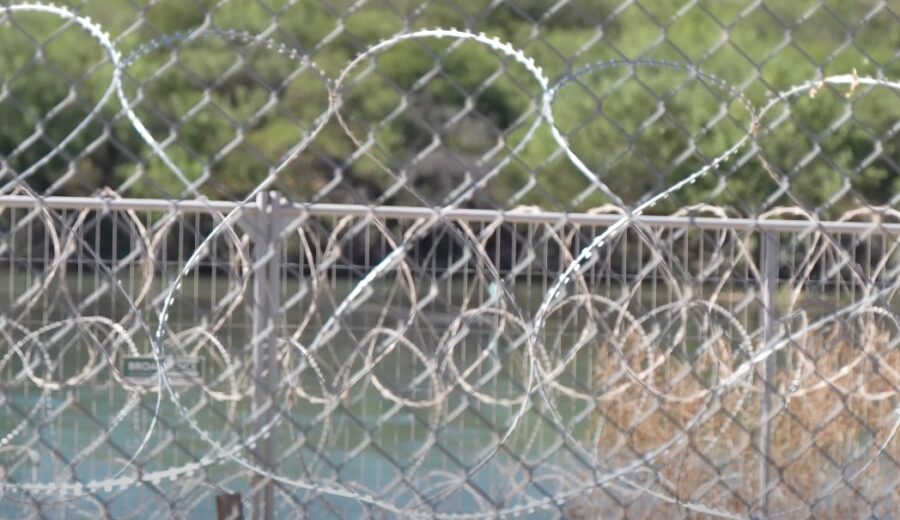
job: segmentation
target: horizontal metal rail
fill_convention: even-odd
[[[288,216],[364,216],[371,215],[381,218],[406,219],[427,219],[439,213],[448,219],[476,222],[489,222],[498,220],[513,223],[559,224],[564,223],[583,225],[608,226],[620,220],[621,216],[613,214],[569,213],[546,211],[527,211],[519,210],[505,211],[455,208],[442,210],[410,206],[375,206],[319,203],[311,204],[288,203],[282,207],[282,214]],[[712,230],[797,232],[817,230],[828,233],[844,233],[857,234],[870,233],[900,235],[900,223],[770,219],[728,218],[681,216],[661,216],[641,215],[632,218],[643,224],[658,227]],[[250,215],[260,209],[254,201],[245,203],[217,200],[179,200],[127,198],[77,197],[54,196],[38,198],[18,195],[0,195],[0,208],[36,208],[86,210],[178,211],[184,213],[229,212],[238,208]]]

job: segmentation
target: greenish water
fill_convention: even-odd
[[[537,395],[508,442],[482,469],[469,475],[470,489],[443,496],[438,485],[449,475],[461,475],[494,452],[519,405],[483,403],[459,387],[446,364],[430,379],[422,359],[401,345],[369,371],[395,395],[415,401],[432,400],[438,391],[446,393],[431,406],[401,406],[384,397],[371,378],[363,377],[351,384],[348,375],[365,371],[365,349],[356,346],[374,326],[398,327],[397,318],[409,315],[402,299],[389,299],[390,287],[384,286],[344,319],[345,331],[326,342],[316,362],[339,399],[328,405],[313,402],[283,383],[276,399],[280,419],[271,434],[277,455],[276,475],[306,484],[343,485],[347,488],[404,507],[418,496],[441,496],[434,506],[446,512],[472,512],[486,506],[471,494],[507,500],[513,488],[520,497],[545,498],[549,484],[514,487],[529,473],[535,479],[573,463],[557,427],[540,408]],[[132,395],[114,380],[108,362],[95,360],[96,372],[79,384],[44,393],[23,374],[21,360],[15,355],[4,365],[0,412],[3,436],[27,421],[0,456],[9,483],[95,482],[136,472],[124,466],[140,446],[155,416],[157,421],[149,441],[135,461],[145,474],[181,467],[217,453],[201,435],[189,426],[165,391],[157,414],[157,394],[150,391],[139,398],[139,405],[112,424]],[[113,516],[150,516],[171,501],[191,519],[214,516],[214,495],[226,491],[249,495],[252,474],[228,459],[176,480],[97,492],[102,506]],[[455,343],[451,358],[464,371],[489,344],[497,350],[466,378],[477,392],[500,399],[521,396],[528,375],[520,327],[507,324],[498,338],[499,319],[475,315],[466,325],[463,339]],[[90,351],[113,353],[115,366],[120,366],[124,348],[105,326],[77,324],[35,336],[21,346],[42,344],[54,369],[39,365],[33,370],[38,376],[61,382],[79,374],[91,361]],[[179,389],[179,399],[202,430],[224,446],[239,444],[260,427],[254,416],[247,368],[239,370],[237,387],[248,394],[236,402],[215,400],[196,389]],[[80,287],[69,282],[66,291],[55,290],[29,313],[16,315],[7,308],[24,330],[9,330],[7,344],[48,323],[72,316],[71,307],[87,300],[99,284],[82,275]],[[441,355],[434,346],[459,313],[452,308],[467,288],[451,281],[441,302],[423,310],[406,332],[428,359]],[[170,319],[174,332],[216,320],[216,299],[230,290],[228,284],[201,277],[189,289],[191,297],[179,299]],[[312,517],[357,516],[363,512],[356,500],[317,493],[298,486],[282,485],[277,495],[278,506],[286,511],[302,507]],[[215,334],[236,364],[252,366],[249,316],[240,306]],[[208,342],[191,352],[206,359],[205,382],[219,392],[231,392],[220,356]],[[585,403],[561,397],[557,407],[575,434],[586,437],[593,420]],[[128,317],[127,301],[107,294],[82,308],[81,316]],[[49,494],[54,505],[43,504],[40,509],[52,517],[94,507],[89,500]],[[586,389],[591,379],[590,348],[561,379]],[[29,494],[9,493],[0,503],[1,516],[15,516],[31,511]],[[321,311],[298,337],[306,345],[320,329],[334,305],[320,298]],[[308,368],[300,373],[295,383],[313,395],[323,394],[316,373]],[[0,301],[11,302],[32,283],[22,276],[0,294]],[[329,290],[338,302],[352,287],[350,280],[331,281]],[[136,350],[147,355],[151,343],[139,326],[132,335]],[[298,367],[297,352],[282,344],[281,351],[296,356],[281,368]],[[254,450],[244,447],[235,452],[245,460],[254,460]],[[300,320],[286,311],[287,331]],[[378,301],[389,301],[392,308],[386,314]],[[32,359],[41,358],[39,347],[30,349]],[[285,287],[285,295],[298,290],[299,285]],[[554,320],[548,330],[558,333]]]

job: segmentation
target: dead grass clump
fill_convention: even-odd
[[[639,463],[635,477],[648,492],[641,492],[621,482],[593,495],[606,516],[646,517],[695,516],[701,506],[742,516],[781,513],[784,518],[883,516],[900,508],[900,499],[895,488],[900,470],[900,438],[892,437],[900,404],[900,351],[887,329],[871,322],[812,332],[788,347],[779,358],[768,421],[761,418],[763,386],[759,370],[725,391],[713,391],[745,361],[732,355],[724,338],[707,346],[703,354],[689,362],[671,348],[663,357],[660,349],[646,349],[635,336],[623,338],[598,356],[596,371],[598,408],[595,431],[604,465],[610,470]],[[767,465],[769,483],[765,506],[760,482]],[[768,457],[762,447],[765,434],[769,438]],[[572,511],[588,510],[582,499]]]

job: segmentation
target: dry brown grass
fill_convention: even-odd
[[[759,448],[764,426],[768,425],[770,442],[768,513],[786,518],[833,517],[886,517],[900,511],[900,438],[890,437],[898,417],[894,412],[900,404],[900,348],[892,344],[893,336],[875,322],[851,327],[840,326],[809,333],[780,354],[772,401],[775,415],[765,423],[761,418],[762,388],[760,372],[719,394],[710,394],[709,388],[729,375],[744,361],[731,357],[726,341],[715,344],[689,366],[672,355],[659,362],[657,353],[642,350],[635,336],[621,341],[619,354],[609,344],[596,363],[596,376],[601,388],[596,427],[600,428],[599,445],[608,469],[621,468],[653,453],[676,438],[676,442],[645,464],[633,478],[660,495],[681,501],[681,505],[622,487],[611,486],[590,496],[598,502],[591,506],[584,497],[572,503],[566,513],[575,519],[601,515],[633,518],[708,517],[690,507],[691,503],[742,517],[762,516],[760,474],[764,459]],[[642,375],[643,386],[621,372],[623,355],[632,371]]]

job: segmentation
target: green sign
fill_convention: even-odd
[[[171,384],[177,386],[188,386],[202,381],[203,369],[203,358],[190,356],[180,356],[165,360],[166,374]],[[158,365],[156,359],[151,356],[140,357],[136,356],[124,357],[122,371],[126,380],[132,384],[147,385],[154,385],[158,383]]]

